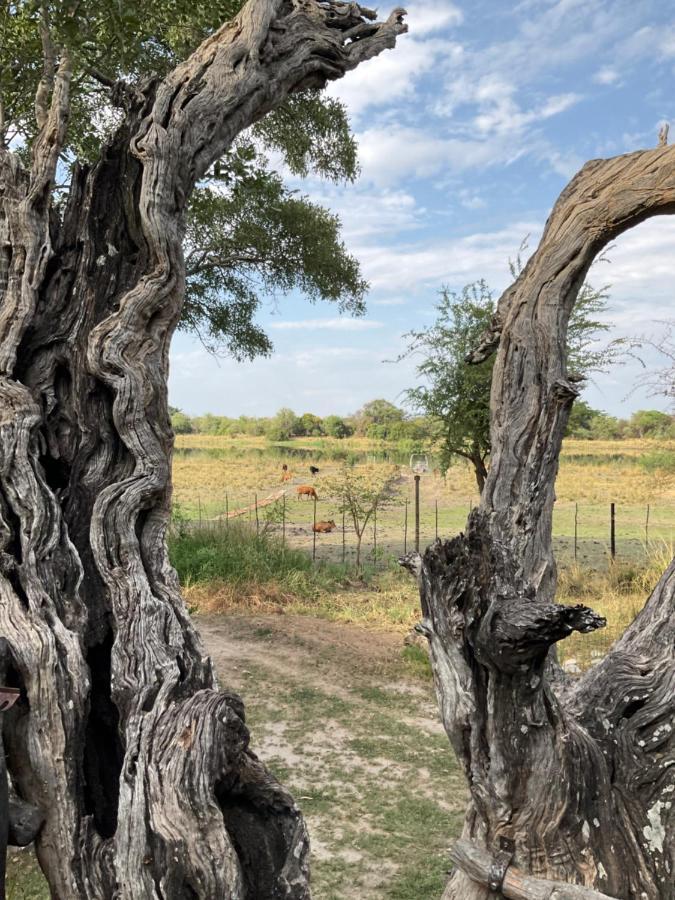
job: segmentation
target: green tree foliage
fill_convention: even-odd
[[[567,424],[566,435],[577,439],[602,439],[609,440],[621,438],[625,434],[627,422],[590,407],[584,400],[577,399],[574,404]]]
[[[413,355],[422,358],[416,370],[424,383],[409,390],[407,396],[412,405],[438,422],[441,435],[441,463],[447,467],[455,456],[469,460],[474,470],[479,490],[484,486],[490,449],[489,404],[494,357],[476,365],[467,364],[466,357],[478,344],[481,336],[491,322],[495,309],[493,294],[483,279],[464,287],[459,294],[446,289],[441,290],[435,322],[428,328],[407,333],[408,346],[401,358]],[[598,333],[610,328],[596,317],[606,309],[607,290],[594,290],[590,285],[583,285],[568,328],[568,362],[571,374],[577,380],[584,380],[593,372],[603,370],[613,357],[613,349],[596,349],[595,340]]]
[[[181,329],[198,334],[209,351],[229,353],[240,359],[271,353],[271,341],[254,319],[264,298],[299,290],[312,302],[320,300],[336,303],[342,312],[361,315],[367,283],[361,277],[359,265],[341,242],[339,220],[325,209],[288,189],[276,172],[271,171],[266,151],[280,153],[290,172],[301,177],[312,172],[335,181],[353,179],[358,171],[355,142],[342,104],[319,91],[311,90],[296,95],[256,125],[213,169],[192,196],[186,240],[188,279]],[[86,0],[74,3],[25,0],[0,8],[0,140],[29,149],[36,128],[32,97],[43,74],[41,29],[47,24],[53,47],[68,47],[72,62],[71,111],[62,177],[76,161],[93,161],[119,123],[124,90],[110,88],[118,82],[129,83],[166,74],[199,45],[203,39],[240,10],[242,0],[143,0]]]
[[[628,427],[629,433],[633,436],[641,438],[648,437],[652,438],[671,437],[675,432],[675,418],[663,412],[655,410],[642,410],[634,413],[631,417]]]
[[[353,434],[353,429],[342,417],[335,415],[329,415],[323,419],[323,424],[326,435],[336,438],[341,439],[348,437]]]
[[[296,433],[300,436],[323,436],[325,432],[323,420],[319,417],[311,413],[304,413],[299,420],[296,429]]]
[[[191,419],[186,414],[179,410],[175,410],[171,415],[171,423],[175,434],[189,434],[194,431]]]
[[[359,435],[366,436],[372,426],[390,427],[403,421],[405,417],[404,411],[385,399],[376,399],[367,403],[350,418],[355,431]]]
[[[182,322],[183,327],[198,334],[209,349],[226,350],[239,359],[270,353],[272,346],[267,334],[255,323],[255,315],[264,297],[297,289],[312,301],[325,300],[337,303],[340,309],[359,316],[364,310],[363,298],[368,284],[360,276],[359,264],[347,251],[340,239],[338,219],[323,208],[289,191],[277,174],[266,171],[251,146],[236,150],[236,164],[231,163],[227,171],[238,170],[237,178],[228,175],[226,184],[197,190],[191,203],[186,243],[187,289]]]
[[[287,441],[298,434],[299,424],[300,420],[292,410],[288,408],[281,408],[270,421],[266,433],[268,439],[274,442]]]

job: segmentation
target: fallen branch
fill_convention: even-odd
[[[500,889],[503,896],[509,900],[616,900],[608,895],[583,886],[566,884],[560,882],[528,876],[513,866],[508,866]],[[486,851],[465,840],[459,840],[450,851],[450,858],[454,865],[475,881],[485,887],[489,887],[495,864],[493,857]]]

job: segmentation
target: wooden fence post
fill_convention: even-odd
[[[612,560],[614,560],[616,556],[616,546],[615,523],[615,504],[613,501],[610,505],[610,551]]]
[[[377,568],[377,507],[374,508],[373,525],[373,554],[374,564]]]
[[[314,562],[316,558],[316,532],[315,528],[316,524],[316,513],[317,499],[314,495],[313,502],[313,545],[312,558]]]
[[[578,503],[575,502],[574,528],[574,557],[575,561],[577,560],[578,546]]]
[[[408,511],[409,501],[406,496],[405,503],[404,528],[404,555],[408,554],[407,553],[407,543],[408,521]]]
[[[345,507],[343,502],[342,519],[342,563],[344,567],[346,560],[346,537],[345,533],[346,519],[346,512]]]

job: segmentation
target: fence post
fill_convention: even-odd
[[[374,508],[373,525],[373,554],[374,564],[377,568],[377,507]]]
[[[419,507],[420,495],[420,480],[421,476],[418,474],[414,474],[415,488],[415,550],[419,553],[420,535],[420,511]]]
[[[610,551],[612,560],[614,560],[616,556],[615,522],[615,504],[613,501],[610,505]]]
[[[435,539],[438,540],[438,500],[436,497],[435,504]]]
[[[649,535],[649,528],[650,508],[650,504],[647,504],[646,514],[645,529],[645,540],[646,548],[648,551]]]
[[[405,503],[404,528],[404,555],[408,554],[407,553],[407,543],[408,521],[408,511],[409,501],[406,496]]]
[[[574,557],[575,561],[577,560],[578,544],[578,504],[579,503],[575,502],[574,528]]]
[[[316,532],[315,528],[316,524],[316,513],[317,499],[314,495],[313,502],[313,543],[312,558],[314,562],[316,558]]]
[[[256,531],[257,536],[259,536],[259,519],[258,506],[258,502],[257,491],[254,496],[255,509]]]
[[[346,511],[345,506],[343,501],[342,520],[342,563],[345,567],[346,557],[346,537],[345,533],[346,519]]]
[[[285,544],[286,522],[286,497],[285,492],[282,496],[283,503],[282,504],[282,547],[285,552]]]

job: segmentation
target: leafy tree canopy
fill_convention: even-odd
[[[407,333],[408,346],[401,358],[417,354],[421,359],[416,371],[424,382],[409,390],[407,396],[412,405],[440,422],[442,463],[447,466],[456,455],[469,460],[474,469],[478,486],[482,490],[487,473],[487,461],[490,450],[490,394],[494,356],[474,366],[466,361],[468,354],[480,343],[479,339],[490,323],[496,309],[493,295],[485,281],[480,280],[464,287],[459,294],[446,289],[441,291],[436,320],[429,328]],[[575,380],[583,380],[593,372],[603,370],[613,358],[613,348],[597,349],[596,336],[610,327],[596,317],[606,309],[607,289],[597,290],[586,284],[580,290],[568,331],[568,367]]]
[[[192,197],[187,233],[188,281],[181,329],[198,334],[209,351],[229,353],[240,359],[271,353],[272,343],[254,319],[263,300],[298,289],[313,302],[324,300],[336,303],[342,312],[361,315],[366,287],[357,262],[341,242],[339,218],[287,188],[278,174],[269,167],[268,152],[280,155],[286,168],[297,177],[314,173],[334,181],[352,180],[358,172],[356,148],[343,105],[318,90],[293,95],[278,109],[259,122],[216,165]],[[241,0],[143,0],[77,0],[49,2],[25,1],[3,5],[0,15],[0,140],[28,152],[36,127],[33,99],[41,81],[49,86],[64,48],[69,53],[73,69],[70,118],[61,176],[67,183],[69,167],[76,161],[93,162],[121,119],[112,87],[118,80],[130,83],[162,77],[195,49],[201,41],[240,10]]]

